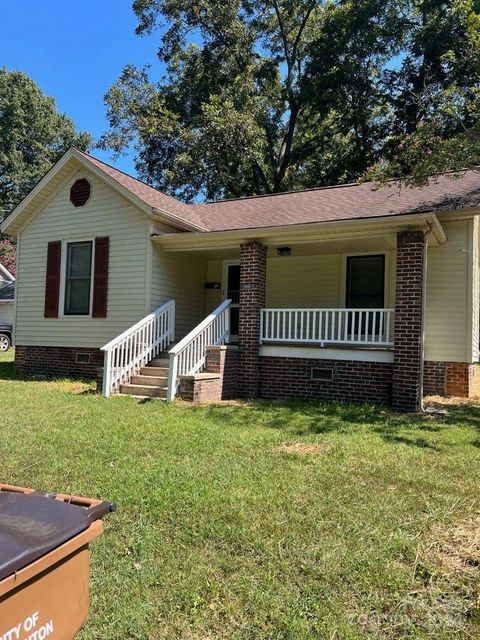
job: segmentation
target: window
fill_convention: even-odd
[[[360,308],[373,309],[384,308],[385,266],[385,255],[370,255],[366,256],[347,257],[347,273],[346,304],[347,308]]]
[[[91,273],[92,275],[92,242],[88,241],[67,243],[65,282],[65,298],[64,311],[65,315],[89,315],[90,311]]]
[[[311,376],[312,380],[321,381],[333,381],[333,370],[331,369],[315,368],[311,370]]]

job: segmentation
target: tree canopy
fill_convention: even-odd
[[[82,132],[77,132],[73,123],[66,115],[58,112],[54,99],[45,95],[32,79],[22,72],[0,68],[0,221],[31,189],[69,147],[73,145],[83,149],[90,147],[93,141],[89,134]]]
[[[120,153],[130,146],[136,149],[138,173],[158,187],[186,200],[259,194],[352,181],[366,175],[380,181],[392,176],[410,176],[409,181],[421,183],[437,172],[480,164],[478,97],[479,87],[480,2],[473,0],[196,0],[136,0],[132,6],[138,19],[137,35],[160,33],[159,59],[167,66],[162,78],[152,78],[152,69],[127,66],[116,84],[105,94],[110,128],[101,141],[102,146]]]
[[[58,112],[53,98],[46,96],[33,80],[24,73],[0,67],[0,223],[33,187],[70,146],[76,146],[84,150],[88,149],[93,143],[91,136],[85,132],[77,132],[73,123],[66,115]],[[14,241],[0,234],[0,260],[11,272],[15,273],[16,246]]]

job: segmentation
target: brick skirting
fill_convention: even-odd
[[[446,397],[478,397],[480,394],[480,365],[465,363],[441,362],[436,362],[426,361],[424,365],[424,395],[438,395]]]
[[[97,348],[81,347],[25,346],[15,345],[15,367],[19,370],[33,374],[56,377],[96,378],[97,368],[103,365],[103,353]],[[76,362],[76,354],[87,354],[90,362],[86,363]]]
[[[238,348],[232,345],[227,346],[213,346],[207,347],[206,352],[205,372],[193,375],[182,376],[180,381],[179,394],[182,399],[193,402],[217,402],[237,398],[238,360]]]
[[[393,364],[389,363],[358,361],[323,360],[304,358],[297,358],[262,356],[260,360],[260,383],[261,397],[268,399],[313,398],[336,401],[353,402],[389,403],[391,399]],[[332,380],[318,380],[312,379],[312,370],[321,370],[319,369],[332,371]]]

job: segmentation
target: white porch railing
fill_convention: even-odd
[[[169,372],[167,400],[172,401],[177,393],[179,377],[181,375],[198,373],[204,365],[207,346],[223,344],[228,341],[230,330],[230,317],[229,308],[232,300],[226,300],[217,308],[194,329],[169,351]]]
[[[292,343],[337,344],[341,345],[393,347],[393,327],[394,309],[320,309],[308,308],[300,309],[290,308],[262,309],[261,322],[261,342]]]
[[[101,350],[105,352],[104,359],[103,394],[107,397],[118,391],[121,385],[129,381],[131,377],[155,357],[173,341],[175,336],[175,301],[169,301],[141,320],[116,338],[103,346]]]

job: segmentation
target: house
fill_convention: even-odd
[[[424,188],[404,189],[393,183],[377,191],[369,184],[356,184],[202,204],[187,205],[72,147],[6,219],[1,231],[18,236],[15,319],[16,367],[41,374],[92,376],[102,366],[104,395],[118,393],[172,398],[178,393],[193,400],[239,397],[287,398],[293,396],[364,402],[391,402],[396,410],[417,410],[425,394],[470,396],[478,384],[479,338],[479,244],[480,174],[469,170],[459,179],[444,175]]]
[[[0,263],[0,324],[13,324],[14,295],[15,289],[15,278],[9,271],[9,270]]]

